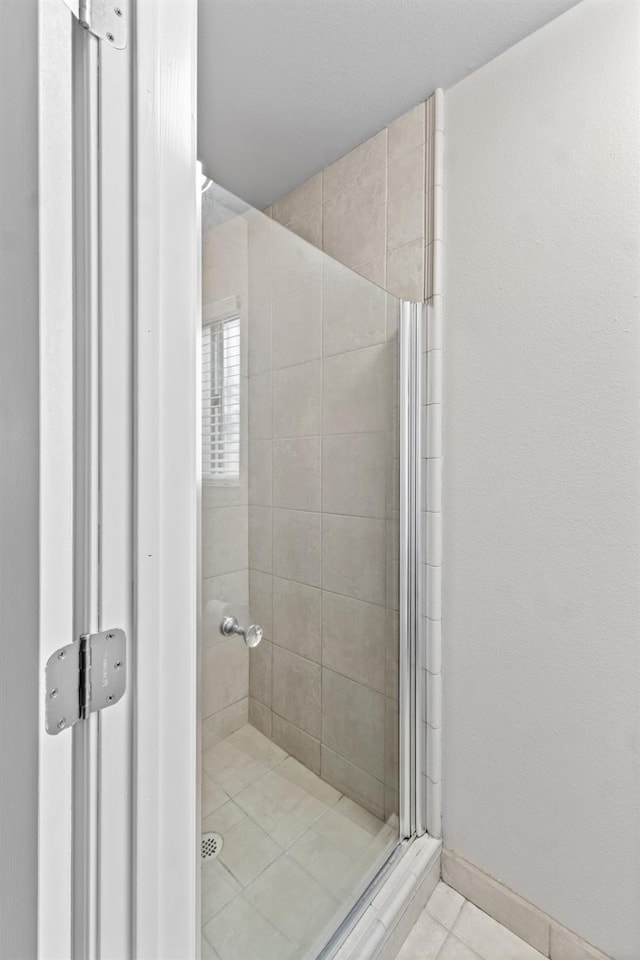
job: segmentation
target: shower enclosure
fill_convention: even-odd
[[[416,758],[420,756],[416,662],[418,636],[420,371],[422,306],[404,304],[209,181],[203,194],[201,374],[202,434],[200,654],[202,854],[201,867],[202,956],[228,960],[277,960],[328,955],[366,902],[366,890],[403,841],[422,830],[422,802],[417,793]]]

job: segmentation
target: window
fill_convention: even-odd
[[[240,320],[237,315],[202,321],[202,440],[203,480],[222,485],[238,485],[240,477]]]

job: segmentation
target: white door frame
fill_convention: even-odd
[[[134,194],[135,238],[135,534],[135,626],[136,648],[135,727],[134,897],[135,909],[134,955],[136,960],[198,957],[200,948],[197,841],[199,836],[197,655],[198,485],[199,480],[196,382],[199,250],[196,168],[196,86],[197,0],[137,0],[134,115],[136,166]]]
[[[94,626],[124,628],[129,638],[128,694],[115,708],[91,717],[88,827],[77,843],[83,763],[72,764],[72,733],[47,736],[41,715],[40,758],[38,954],[42,960],[75,956],[125,958],[197,957],[199,950],[197,732],[197,447],[195,371],[198,262],[195,114],[196,0],[133,0],[130,41],[124,52],[99,42],[99,155],[94,157],[99,214],[90,261],[95,281],[91,293],[101,345],[94,364],[99,414],[99,570],[86,571],[99,584]],[[39,182],[41,281],[41,500],[40,657],[41,703],[44,707],[44,667],[51,653],[74,638],[73,454],[74,270],[85,270],[74,246],[72,140],[72,18],[61,0],[39,0],[40,28]],[[91,885],[86,908],[74,910],[74,858],[78,875]],[[95,58],[98,41],[86,34]]]

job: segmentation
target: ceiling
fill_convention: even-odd
[[[432,93],[436,87],[449,87],[572,6],[578,0],[199,0],[199,155],[208,176],[260,209],[354,147]]]

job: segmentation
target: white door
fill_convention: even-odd
[[[197,545],[195,323],[178,321],[194,315],[197,298],[197,241],[195,159],[195,0],[93,2],[92,13],[120,18],[111,39],[102,24],[102,40],[82,28],[63,0],[39,0],[40,92],[41,434],[41,698],[38,947],[40,958],[196,957],[197,953],[196,579]],[[127,633],[127,692],[120,702],[52,735],[45,733],[45,664],[54,651],[86,633],[120,627]],[[194,423],[193,436],[185,435],[183,423]]]

